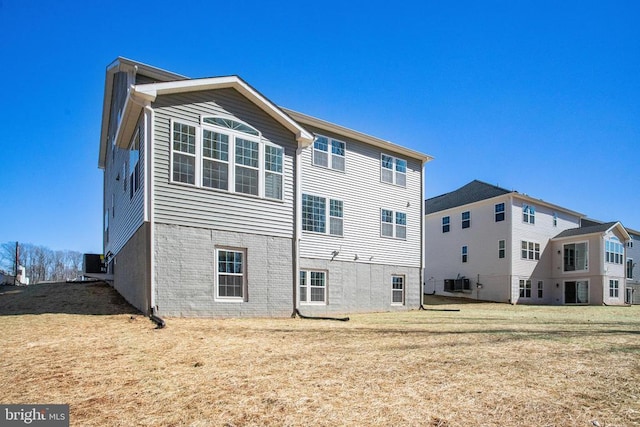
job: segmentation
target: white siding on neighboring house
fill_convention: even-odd
[[[507,300],[509,291],[510,233],[511,218],[508,197],[502,196],[433,213],[426,217],[426,268],[425,277],[426,285],[425,292],[430,293],[435,290],[439,293],[443,292],[444,280],[465,277],[471,280],[471,290],[463,295],[471,296],[488,300],[501,301]],[[505,220],[495,222],[495,204],[505,203]],[[462,212],[469,212],[470,227],[462,228]],[[499,240],[505,240],[505,258],[499,258]],[[449,217],[449,232],[443,232],[442,221],[443,217]],[[462,262],[462,246],[467,248],[466,262]],[[478,282],[482,284],[482,288],[477,287]]]
[[[285,237],[293,237],[293,184],[295,151],[297,144],[292,133],[283,127],[233,89],[219,89],[219,90],[160,96],[153,105],[155,112],[155,156],[154,163],[155,195],[155,220],[164,223]],[[246,123],[262,132],[262,142],[267,141],[284,148],[284,201],[269,200],[251,196],[179,183],[171,182],[170,162],[171,120],[193,126],[200,126],[201,116],[218,114],[234,117],[238,120]]]
[[[546,303],[551,299],[552,283],[551,277],[552,273],[551,263],[552,255],[552,249],[549,245],[550,239],[567,229],[579,227],[580,218],[538,202],[534,200],[513,197],[512,213],[511,218],[513,226],[512,236],[513,242],[511,249],[512,259],[512,302]],[[523,259],[522,254],[522,241],[539,245],[539,260]],[[531,280],[533,290],[529,298],[520,296],[520,280]],[[534,221],[531,223],[531,211],[527,212],[526,216],[529,222],[524,220],[524,205],[534,209]],[[537,297],[537,285],[538,281],[543,281],[544,289],[542,298]]]

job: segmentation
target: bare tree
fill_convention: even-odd
[[[61,250],[54,251],[46,247],[27,243],[19,245],[19,264],[25,266],[26,274],[30,279],[30,283],[34,284],[44,281],[61,281],[76,278],[82,267],[82,255],[79,251]],[[0,268],[15,275],[16,242],[7,242],[0,245]]]

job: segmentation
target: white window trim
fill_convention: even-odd
[[[301,224],[302,233],[306,233],[324,236],[328,236],[342,238],[344,237],[345,215],[345,204],[343,200],[335,198],[331,198],[323,195],[307,192],[303,192],[303,195],[307,195],[307,196],[323,198],[325,202],[324,204],[325,210],[325,231],[321,232],[302,229],[302,221]],[[334,234],[329,233],[331,229],[330,225],[330,221],[332,217],[330,214],[330,200],[338,201],[342,202],[342,235]],[[300,209],[301,215],[303,210],[302,203],[302,197],[300,201]]]
[[[562,274],[574,274],[578,273],[582,274],[586,272],[589,272],[590,268],[589,257],[590,256],[589,241],[587,240],[565,243],[562,246],[561,253],[562,259],[561,264],[561,268]],[[564,262],[564,249],[566,245],[574,245],[581,244],[586,243],[586,269],[582,270],[572,270],[566,271],[564,267],[565,267]],[[578,281],[580,280],[575,280]]]
[[[408,170],[408,161],[405,159],[385,153],[381,153],[380,158],[380,181],[383,183],[394,185],[399,187],[406,188],[406,183],[408,175],[406,171],[404,172],[398,172],[396,166],[396,160],[400,160],[404,161],[406,165],[406,169]],[[383,155],[392,158],[393,167],[392,172],[393,172],[392,176],[393,178],[392,182],[386,181],[382,179],[383,175],[382,171],[385,169],[389,169],[383,167],[382,157]],[[401,174],[405,176],[405,185],[399,184],[398,185],[397,174]]]
[[[583,305],[589,305],[590,303],[590,281],[589,279],[585,279],[575,278],[576,279],[568,280],[563,280],[562,297],[563,305],[576,305],[574,306]],[[565,297],[566,299],[566,284],[569,282],[586,282],[587,286],[587,302],[577,303],[567,303]]]
[[[539,261],[543,251],[542,245],[539,242],[526,240],[520,240],[520,259],[526,261],[531,261],[535,262]],[[522,245],[523,241],[527,243],[527,257],[523,257],[522,254]],[[533,258],[529,258],[528,256],[529,252],[529,244],[533,244],[534,245],[533,254],[534,254]],[[536,258],[535,244],[536,245],[538,245],[538,249],[537,254],[538,254],[538,258]]]
[[[309,269],[301,268],[298,274],[302,273],[302,272],[306,273],[306,278],[307,284],[305,285],[307,297],[306,301],[300,300],[300,290],[299,292],[300,285],[298,285],[297,294],[298,292],[298,300],[301,305],[306,305],[321,306],[328,305],[328,289],[329,273],[327,270],[315,269]],[[311,272],[322,273],[324,274],[324,301],[310,301],[311,295],[311,281],[310,274]]]
[[[214,294],[214,301],[218,302],[233,303],[243,303],[248,301],[248,290],[247,267],[247,252],[246,248],[240,248],[221,246],[216,246],[214,252],[214,275],[215,273],[214,281],[215,285]],[[243,293],[242,297],[223,297],[219,296],[219,282],[218,259],[220,251],[235,252],[239,252],[243,254],[243,271],[242,275],[243,279]]]
[[[462,263],[468,263],[469,253],[468,245],[465,245],[461,246],[461,257],[460,259]],[[466,260],[465,258],[466,256]]]
[[[620,288],[620,279],[609,279],[609,298],[612,299],[620,299],[620,293],[621,295]],[[615,289],[612,288],[612,282],[615,282],[616,285],[615,290],[618,295],[616,296],[611,296],[611,291]]]
[[[391,277],[391,305],[394,306],[403,306],[405,305],[406,297],[406,275],[402,274],[392,274]],[[402,291],[401,289],[402,297],[401,302],[394,302],[393,299],[394,292],[395,292],[399,291],[393,288],[393,280],[397,277],[403,278],[402,279]]]
[[[519,279],[519,292],[518,294],[520,299],[532,299],[533,297],[533,281],[530,277],[529,279]],[[527,286],[528,284],[528,288],[529,292],[529,296],[526,296]],[[525,296],[521,296],[521,293],[524,291]],[[536,290],[537,292],[537,287]]]
[[[397,224],[397,218],[396,214],[401,213],[405,215],[405,222],[408,222],[408,216],[406,212],[385,208],[381,208],[379,212],[380,230],[380,237],[389,239],[393,239],[403,241],[407,241],[408,223],[402,224]],[[393,235],[391,236],[384,235],[382,231],[383,224],[393,224]],[[382,211],[384,210],[392,212],[392,218],[393,222],[389,223],[382,221]],[[405,237],[397,237],[397,229],[398,225],[405,226]]]
[[[522,207],[522,222],[534,226],[536,222],[536,208],[534,205],[528,204],[523,204]],[[533,213],[529,212],[525,212],[526,208],[533,209]],[[525,215],[527,215],[527,219],[525,222]]]
[[[324,135],[320,134],[315,134],[314,142],[311,144],[312,154],[312,165],[318,167],[331,170],[342,173],[346,173],[347,169],[346,155],[347,153],[347,144],[345,141]],[[328,142],[327,159],[327,166],[322,165],[316,163],[316,151],[323,151],[315,149],[315,140],[319,137],[326,138]],[[331,141],[335,141],[344,144],[344,156],[338,156],[343,158],[344,166],[344,170],[333,167],[333,157]]]
[[[169,182],[176,185],[181,185],[216,192],[228,193],[246,197],[263,199],[283,203],[285,199],[285,151],[283,147],[263,139],[259,131],[259,137],[239,131],[203,122],[204,117],[220,117],[251,126],[234,118],[222,116],[200,116],[200,125],[181,120],[170,119],[170,126],[169,145],[170,151],[169,174]],[[203,133],[205,129],[211,131],[225,134],[229,136],[228,147],[228,160],[224,163],[228,164],[228,186],[227,190],[208,187],[203,185],[202,171],[204,166],[203,145]],[[195,184],[191,184],[174,180],[173,175],[174,151],[173,144],[173,133],[174,127],[177,123],[195,128],[195,155],[185,154],[195,157]],[[250,169],[258,170],[258,195],[254,195],[236,191],[235,186],[235,166],[246,167]],[[236,137],[258,144],[258,168],[241,165],[236,165],[235,159],[236,147]],[[282,173],[267,171],[264,164],[266,146],[282,149]],[[266,197],[265,193],[266,177],[266,172],[270,173],[281,174],[282,178],[282,199]]]
[[[506,239],[499,239],[498,242],[498,259],[506,259],[507,250],[506,245]],[[503,252],[503,256],[501,258],[500,254],[501,250]],[[501,249],[500,244],[502,242],[503,242],[503,246]]]

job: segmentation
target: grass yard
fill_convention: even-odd
[[[432,305],[428,308],[459,308],[460,312],[430,311],[353,315],[350,322],[292,319],[166,319],[167,327],[161,330],[130,307],[110,288],[101,284],[53,284],[24,288],[0,287],[0,403],[69,403],[72,426],[334,426],[338,425],[479,426],[594,426],[640,426],[640,307],[544,307],[497,304]]]

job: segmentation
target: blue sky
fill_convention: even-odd
[[[162,2],[0,0],[0,113],[3,129],[0,135],[0,243],[12,240],[86,252],[102,251],[102,173],[97,167],[98,143],[106,66],[119,55],[192,77],[237,74],[277,104],[422,151],[436,158],[426,166],[426,197],[431,197],[457,188],[476,178],[605,220],[619,220],[629,227],[640,230],[640,24],[640,2],[631,1],[460,1],[325,1],[321,2],[209,1]]]

